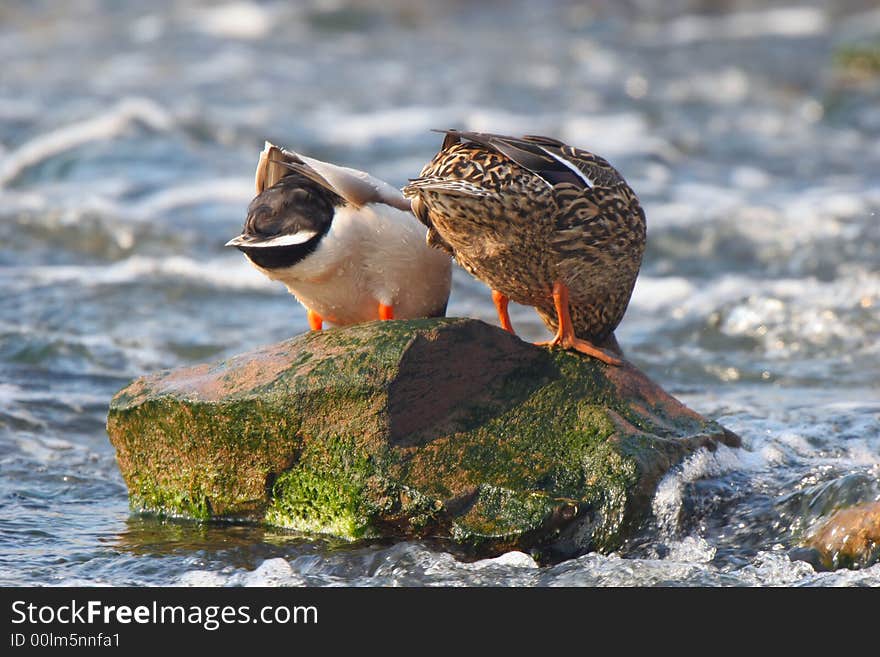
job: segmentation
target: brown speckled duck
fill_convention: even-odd
[[[646,217],[634,192],[619,173],[603,158],[547,137],[529,136],[518,138],[492,134],[447,130],[440,152],[404,190],[417,217],[428,227],[427,243],[451,253],[464,269],[490,286],[502,327],[513,333],[507,310],[508,300],[534,307],[555,337],[547,345],[573,349],[615,366],[622,361],[605,349],[620,353],[613,333],[626,311],[641,263],[646,241]]]

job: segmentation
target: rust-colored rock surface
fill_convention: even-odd
[[[880,501],[874,501],[839,510],[829,517],[806,541],[805,546],[818,552],[820,565],[827,569],[848,568],[862,568],[870,566],[880,558]]]
[[[452,318],[371,323],[307,334],[217,363],[145,376],[119,392],[111,403],[107,429],[135,509],[202,519],[227,518],[246,519],[353,539],[364,537],[435,537],[455,541],[480,556],[515,548],[532,551],[539,559],[555,560],[592,550],[615,550],[646,515],[659,478],[686,456],[700,447],[739,446],[738,437],[680,404],[630,364],[616,369],[574,353],[538,348],[482,321]]]

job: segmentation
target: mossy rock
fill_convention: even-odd
[[[306,532],[330,534],[349,539],[377,537],[433,537],[455,541],[475,555],[491,555],[516,547],[552,561],[588,551],[616,549],[648,514],[657,483],[668,470],[699,447],[739,446],[738,437],[680,404],[630,364],[614,368],[575,353],[536,347],[483,322],[461,318],[370,323],[311,333],[212,364],[156,373],[136,380],[112,399],[107,428],[135,509],[200,519],[249,519]]]
[[[880,41],[871,43],[851,44],[842,47],[836,51],[834,58],[836,65],[843,71],[857,77],[875,77],[880,75]]]

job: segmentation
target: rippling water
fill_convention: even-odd
[[[563,585],[880,585],[880,567],[822,574],[786,555],[806,532],[840,504],[880,499],[880,77],[844,70],[835,52],[880,40],[880,12],[869,2],[790,4],[727,2],[628,3],[514,3],[302,2],[160,2],[149,4],[78,0],[65,3],[5,2],[0,10],[0,469],[0,584]],[[149,371],[222,357],[307,330],[303,308],[222,245],[242,224],[257,155],[265,138],[321,158],[367,169],[399,186],[416,173],[440,144],[428,128],[447,127],[553,135],[606,156],[623,172],[643,201],[649,222],[649,248],[633,301],[618,334],[631,359],[684,402],[742,435],[745,448],[697,454],[663,481],[655,499],[652,524],[617,555],[588,555],[543,569],[520,552],[467,564],[437,545],[419,543],[347,545],[251,526],[210,526],[131,515],[104,424],[109,398],[132,378]],[[496,321],[487,290],[457,270],[449,312]],[[513,308],[514,324],[527,339],[546,335],[533,310]]]

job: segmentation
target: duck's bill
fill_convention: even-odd
[[[225,246],[230,247],[269,248],[300,245],[304,244],[318,235],[319,231],[309,230],[302,230],[295,233],[277,236],[272,238],[256,240],[252,237],[245,235],[240,235],[228,241]]]

